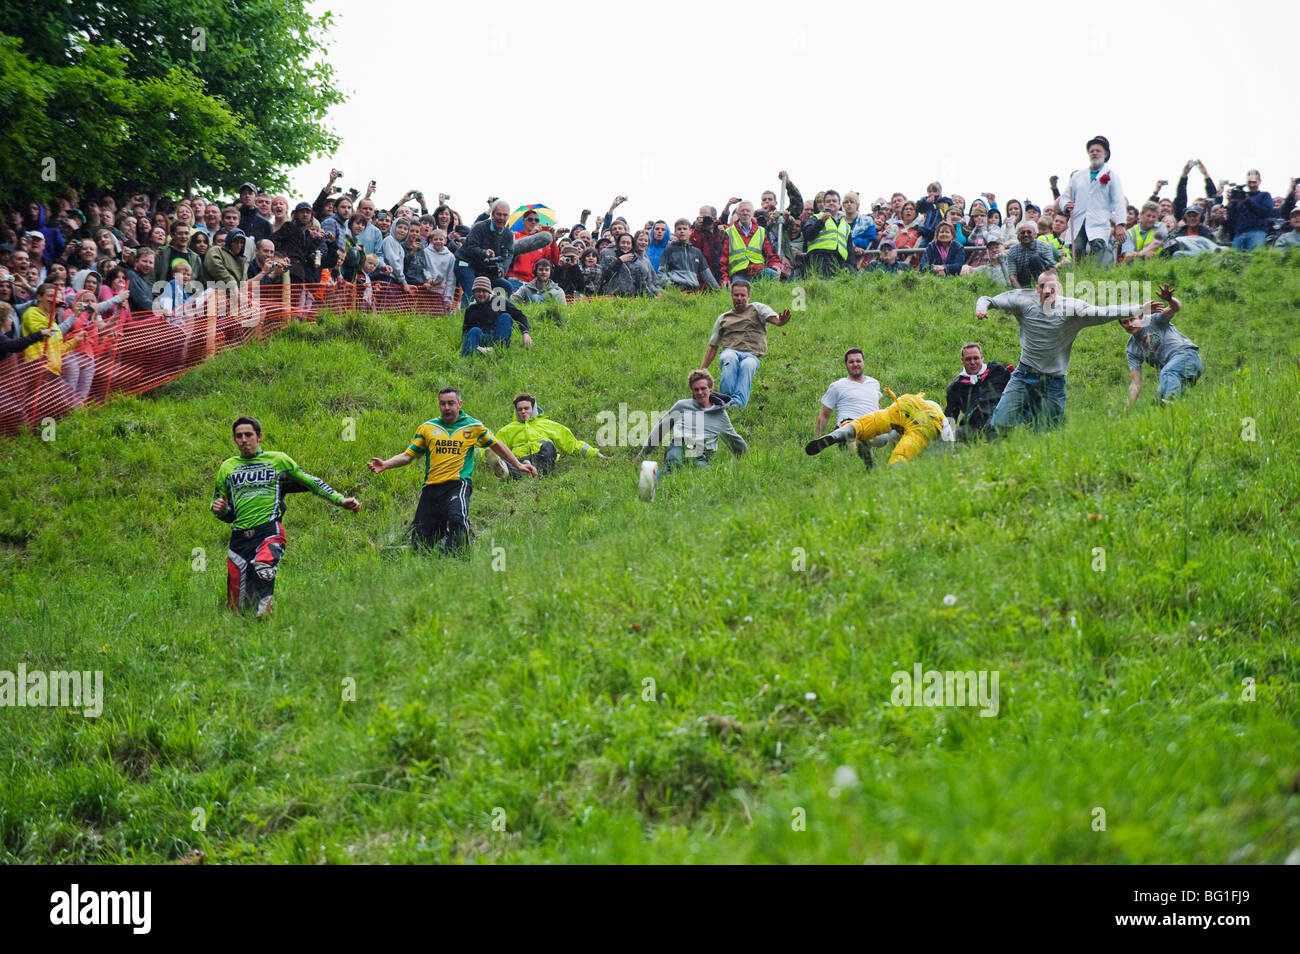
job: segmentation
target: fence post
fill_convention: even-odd
[[[217,314],[218,310],[217,299],[222,296],[209,290],[206,310],[207,315],[203,356],[205,361],[215,354],[216,348]]]

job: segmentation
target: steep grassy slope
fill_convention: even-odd
[[[1066,428],[866,472],[852,454],[803,455],[822,392],[850,344],[865,348],[868,372],[896,390],[942,395],[964,340],[981,339],[990,357],[1016,360],[1015,321],[973,319],[974,280],[864,278],[806,285],[808,309],[771,335],[752,404],[732,416],[753,454],[664,479],[652,505],[635,500],[633,448],[611,448],[615,461],[566,461],[554,479],[505,484],[480,475],[471,507],[479,539],[466,562],[418,556],[397,547],[418,495],[415,467],[371,476],[364,460],[399,452],[446,382],[463,387],[468,412],[500,427],[520,389],[590,441],[604,412],[662,410],[684,394],[722,297],[577,304],[560,323],[538,315],[535,349],[460,361],[457,320],[335,316],[217,359],[153,395],[79,412],[59,423],[55,442],[27,434],[0,448],[0,571],[7,582],[0,669],[103,669],[108,700],[98,720],[51,709],[0,709],[0,857],[14,861],[162,861],[201,847],[212,861],[574,861],[1279,862],[1300,845],[1296,627],[1300,425],[1297,421],[1297,258],[1162,264],[1123,276],[1174,281],[1186,307],[1176,324],[1202,346],[1207,375],[1184,403],[1164,409],[1145,398],[1125,413],[1124,333],[1116,324],[1083,332],[1073,354]],[[235,414],[260,415],[267,442],[366,504],[356,517],[300,494],[292,499],[275,618],[259,623],[223,611],[225,529],[206,509]],[[893,672],[923,669],[998,671],[1000,709],[891,707]],[[769,286],[756,296],[780,309],[794,290]]]

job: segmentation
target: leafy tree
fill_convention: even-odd
[[[337,146],[337,136],[320,125],[330,108],[345,98],[334,86],[334,70],[325,60],[324,37],[333,22],[330,13],[312,16],[303,0],[192,0],[185,4],[155,0],[121,0],[110,5],[93,0],[64,0],[56,5],[0,0],[0,26],[23,42],[20,50],[8,37],[0,46],[0,75],[5,80],[0,105],[11,99],[24,114],[16,137],[12,113],[2,155],[21,154],[0,170],[0,187],[5,193],[58,191],[54,184],[32,180],[44,156],[53,156],[59,164],[58,184],[177,191],[199,184],[229,190],[248,178],[266,186],[285,185],[287,171]],[[59,121],[51,142],[46,143],[26,117],[42,113],[42,122]]]

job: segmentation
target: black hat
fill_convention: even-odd
[[[1107,161],[1111,159],[1111,150],[1108,139],[1104,136],[1098,135],[1089,140],[1084,147],[1089,150],[1094,143],[1101,145],[1105,152]]]

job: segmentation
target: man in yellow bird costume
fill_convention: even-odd
[[[829,433],[806,444],[806,454],[814,455],[833,444],[842,444],[852,437],[863,443],[896,429],[901,435],[888,461],[890,465],[904,461],[911,461],[935,439],[944,435],[946,421],[942,408],[934,402],[925,399],[923,392],[898,396],[886,387],[885,391],[895,400],[889,406],[847,422]]]

